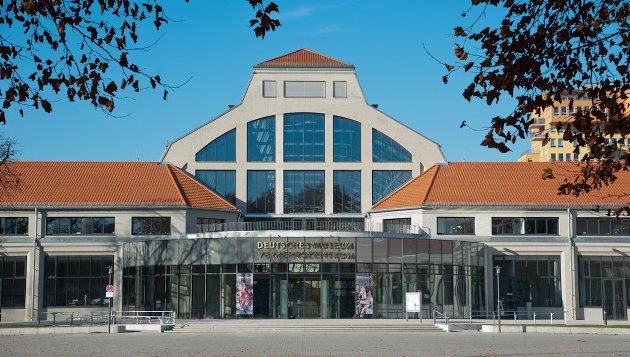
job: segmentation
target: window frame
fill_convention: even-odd
[[[522,235],[531,236],[539,235],[550,236],[559,236],[559,217],[491,217],[491,234],[494,236],[518,236]],[[516,219],[521,221],[517,223],[520,232],[515,232],[509,233],[499,232],[495,230],[495,226],[505,227],[503,222],[511,221],[514,225]],[[545,227],[546,233],[538,233],[538,227],[539,221],[545,219]],[[527,224],[527,220],[533,220],[534,224],[533,233],[528,233],[526,228]],[[555,221],[555,233],[549,233],[550,221]],[[496,220],[502,220],[501,224]],[[552,223],[551,227],[553,227]]]
[[[448,216],[444,216],[442,217],[436,217],[437,235],[451,235],[449,236],[458,235],[475,235],[475,229],[476,231],[475,222],[475,217],[465,216],[458,216],[454,217]],[[462,228],[465,232],[448,233],[441,231],[440,227],[446,228],[446,221],[441,225],[440,222],[442,220],[464,220]],[[466,226],[472,223],[472,232],[466,232]],[[452,222],[451,226],[456,226],[456,221]]]
[[[131,233],[132,236],[167,235],[172,235],[172,224],[170,216],[132,216]],[[138,232],[137,233],[138,229],[136,229],[138,220],[149,220],[149,233]],[[158,220],[161,221],[159,224],[160,229],[165,228],[165,222],[169,221],[168,222],[168,233],[161,229],[158,234],[152,230],[154,226],[158,226]]]
[[[263,98],[277,98],[277,81],[275,80],[263,80],[262,83],[262,94]],[[265,85],[273,83],[273,95],[268,95],[266,90],[267,86]]]
[[[85,217],[81,216],[77,217],[63,216],[56,216],[54,217],[46,217],[45,232],[45,236],[112,236],[116,234],[116,218],[113,216],[105,216],[97,217],[89,216]],[[91,221],[89,226],[92,228],[90,233],[84,233],[83,230],[86,226],[84,220],[89,220]],[[94,223],[96,220],[100,221],[101,232],[94,233]],[[61,232],[61,225],[63,221],[64,227],[67,223],[68,230],[65,232]],[[105,228],[111,226],[113,230],[111,232],[107,232]],[[51,226],[57,226],[51,233]]]
[[[29,227],[29,217],[0,217],[0,236],[21,236],[28,235]],[[11,230],[16,233],[6,233],[8,227],[7,220],[15,221],[10,225],[14,228]],[[21,233],[19,228],[25,226],[26,230]],[[22,222],[20,225],[20,221]]]
[[[326,98],[326,81],[294,81],[290,80],[288,81],[284,81],[283,86],[283,90],[284,98]],[[306,83],[322,83],[323,85],[323,95],[318,95],[314,96],[306,95]],[[303,95],[287,95],[287,84],[289,84],[290,83],[299,83],[304,84],[304,88]]]
[[[347,98],[347,81],[333,81],[333,98]],[[337,84],[343,84],[343,95],[338,95],[337,90]]]

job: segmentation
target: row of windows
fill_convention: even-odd
[[[492,217],[492,235],[558,235],[558,218],[533,217],[529,218],[511,217]],[[471,235],[475,234],[475,217],[437,217],[437,234],[442,235]]]
[[[554,162],[557,161],[568,161],[566,162],[575,161],[579,161],[579,154],[577,153],[551,153],[550,156],[550,161]]]
[[[588,112],[591,108],[590,106],[580,106],[572,107],[562,106],[560,107],[554,107],[554,115],[561,115],[574,114],[577,112]],[[604,108],[604,114],[608,113],[607,112],[606,108]],[[596,107],[592,107],[592,109],[593,109],[598,110]]]
[[[284,170],[284,213],[324,213],[325,196],[325,174],[323,170],[306,171],[292,170]],[[275,187],[276,175],[274,170],[247,170],[247,213],[275,213]],[[361,170],[334,170],[333,175],[333,213],[361,213]],[[407,181],[411,179],[411,171],[405,170],[373,170],[372,175],[372,203],[374,204]],[[195,175],[202,182],[215,191],[233,202],[236,200],[236,170],[196,170]]]
[[[326,98],[326,82],[322,81],[284,81],[284,98]],[[266,80],[261,83],[263,84],[262,89],[264,98],[277,98],[277,82],[272,80]],[[333,98],[347,98],[347,82],[343,81],[333,81]]]
[[[28,217],[0,217],[0,235],[19,235],[28,234]]]
[[[521,218],[517,217],[492,217],[492,235],[558,235],[558,218],[534,217]],[[576,219],[576,235],[599,235],[630,236],[630,219],[602,218],[587,218],[581,217]],[[475,217],[437,217],[438,230],[437,233],[441,235],[450,235],[475,234]]]
[[[283,125],[284,141],[284,162],[325,162],[325,115],[320,113],[286,113],[284,117]],[[272,162],[276,161],[275,152],[275,116],[269,116],[248,122],[247,127],[247,162]],[[361,162],[361,125],[358,121],[334,115],[333,120],[333,162]],[[236,129],[232,129],[209,143],[196,154],[196,162],[236,162]],[[412,154],[393,139],[376,129],[372,129],[372,162],[412,162]]]

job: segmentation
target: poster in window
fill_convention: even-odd
[[[253,273],[240,273],[236,275],[236,315],[239,316],[239,315],[244,316],[253,315]]]
[[[373,298],[372,294],[373,286],[373,276],[369,273],[358,273],[355,277],[355,317],[362,318],[371,318],[373,314]]]

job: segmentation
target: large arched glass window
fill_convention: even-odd
[[[361,124],[357,121],[342,117],[334,116],[333,119],[333,162],[361,162]]]
[[[412,154],[408,151],[398,143],[383,133],[373,128],[372,133],[373,162],[412,162]]]
[[[412,178],[412,172],[408,170],[374,170],[372,174],[372,203],[374,204]]]
[[[317,113],[289,113],[284,115],[284,161],[289,162],[324,162],[324,157],[325,145],[324,138],[324,115]]]
[[[196,178],[208,187],[232,203],[236,203],[235,190],[236,183],[234,170],[196,170],[195,173]]]
[[[248,122],[247,127],[247,156],[249,162],[271,162],[275,161],[275,116],[269,116]]]
[[[275,213],[275,171],[271,170],[247,170],[247,213]]]
[[[209,143],[196,154],[196,161],[207,162],[231,162],[235,161],[235,149],[236,145],[235,138],[236,129],[232,129]]]

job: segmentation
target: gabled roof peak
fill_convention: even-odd
[[[304,48],[292,52],[266,61],[258,63],[253,67],[258,68],[326,68],[355,68],[352,64],[340,61],[331,57]]]

